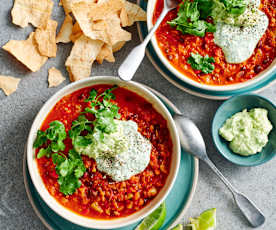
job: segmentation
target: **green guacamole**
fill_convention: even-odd
[[[246,109],[233,115],[231,118],[227,119],[223,126],[219,130],[219,134],[226,140],[230,142],[229,146],[233,152],[245,156],[253,155],[261,151],[268,141],[268,135],[272,129],[272,125],[267,116],[268,112],[266,109],[259,108],[255,108],[248,111]]]

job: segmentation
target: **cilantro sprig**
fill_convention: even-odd
[[[34,148],[38,148],[45,144],[48,140],[50,140],[50,144],[45,148],[41,148],[37,154],[37,158],[40,158],[44,156],[50,157],[51,153],[54,152],[62,151],[66,148],[63,142],[67,135],[63,123],[59,121],[54,121],[49,124],[49,127],[45,132],[40,130],[37,132],[37,136],[36,139],[33,144]]]
[[[224,5],[226,9],[226,11],[230,14],[235,15],[233,16],[238,16],[245,12],[246,8],[248,4],[248,2],[244,0],[221,0],[221,1]]]
[[[178,10],[177,17],[171,21],[167,22],[170,26],[175,27],[184,34],[189,34],[204,37],[206,32],[215,32],[216,30],[215,25],[204,20],[210,15],[214,20],[215,23],[219,21],[225,21],[226,18],[235,18],[244,13],[249,2],[245,0],[194,0],[192,1],[188,0],[184,0],[181,4]]]
[[[86,169],[84,165],[81,157],[75,150],[71,149],[69,152],[68,157],[62,154],[54,153],[52,156],[53,163],[56,165],[56,172],[58,175],[58,182],[60,186],[60,192],[61,192],[65,195],[70,195],[74,193],[81,185],[82,184],[79,178],[82,177]]]
[[[73,149],[69,150],[68,156],[67,156],[61,152],[65,149],[65,144],[62,142],[66,139],[67,135],[65,128],[62,122],[58,121],[54,121],[49,124],[49,128],[45,131],[38,130],[36,139],[33,144],[34,148],[40,148],[36,158],[40,158],[44,156],[48,157],[52,157],[52,161],[56,165],[55,169],[58,176],[58,182],[60,186],[60,192],[66,195],[72,195],[81,185],[81,181],[79,180],[83,175],[86,170],[81,157],[75,149],[79,147],[84,147],[92,144],[93,140],[102,141],[104,140],[104,133],[108,134],[117,131],[117,126],[114,120],[120,118],[119,107],[111,100],[115,100],[115,95],[111,92],[118,87],[116,85],[100,94],[95,90],[91,90],[89,96],[85,101],[88,105],[77,119],[72,122],[71,128],[68,132],[68,136],[72,139]],[[94,115],[94,118],[90,121],[86,113]]]
[[[117,86],[115,86],[109,89],[108,89],[102,93],[97,96],[97,92],[96,90],[92,90],[89,97],[86,101],[86,102],[90,102],[90,107],[86,107],[85,110],[86,113],[90,113],[94,115],[95,116],[95,120],[93,122],[94,129],[98,131],[99,132],[108,134],[116,131],[117,127],[115,122],[114,119],[119,119],[120,117],[119,111],[119,107],[110,100],[115,100],[115,96],[112,92],[113,90],[117,88]]]
[[[200,12],[198,8],[198,1],[196,0],[192,2],[188,1],[183,1],[181,4],[177,14],[178,17],[174,19],[171,21],[167,22],[170,26],[175,27],[184,34],[190,34],[202,37],[204,37],[206,32],[215,32],[216,30],[214,25],[203,20],[200,20]]]
[[[202,70],[200,71],[206,74],[213,72],[213,71],[215,67],[212,63],[215,63],[215,59],[212,57],[210,57],[207,55],[204,57],[199,54],[191,53],[191,55],[188,59],[188,63],[190,64],[192,68],[198,70]]]
[[[86,130],[88,133],[92,133],[92,130],[91,125],[93,122],[88,120],[85,116],[86,115],[80,115],[77,119],[72,122],[72,124],[71,128],[68,133],[69,133],[69,136],[72,140],[72,144],[75,146],[82,146],[80,147],[86,146],[92,143],[91,139],[86,138],[85,136],[81,136],[81,133]]]
[[[85,108],[83,113],[93,114],[95,119],[91,121],[88,120],[85,115],[79,116],[77,120],[73,121],[72,126],[70,131],[69,129],[69,135],[72,140],[73,146],[77,149],[88,146],[95,140],[101,142],[104,140],[104,134],[109,134],[117,131],[117,125],[115,119],[120,119],[119,108],[112,100],[115,100],[115,95],[111,92],[117,88],[117,85],[112,87],[99,94],[97,90],[93,89],[91,90],[87,99],[85,99],[85,102],[88,102],[88,107]],[[85,129],[88,133],[85,135],[81,134]]]

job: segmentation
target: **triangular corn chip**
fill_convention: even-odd
[[[71,41],[74,43],[79,37],[83,35],[83,33],[78,23],[79,22],[76,22],[73,27],[72,30],[72,34],[70,36]]]
[[[41,27],[45,26],[48,20],[51,16],[53,5],[53,4],[52,0],[14,0],[14,4],[13,8],[11,12],[12,18],[12,22],[17,25],[21,27],[26,27],[30,22],[33,26],[37,27]]]
[[[128,25],[126,26],[131,26],[136,21],[146,21],[147,17],[146,13],[141,7],[136,4],[126,1],[125,2],[125,9],[128,16]]]
[[[19,78],[15,78],[10,76],[5,76],[1,75],[0,78],[0,87],[4,92],[7,96],[11,94],[16,91],[17,88],[20,81],[20,79]]]
[[[55,87],[61,84],[65,79],[60,71],[54,67],[53,67],[48,70],[48,78],[49,88],[51,87]]]
[[[104,60],[108,61],[109,62],[115,62],[115,59],[113,55],[112,46],[108,45],[109,44],[104,44],[101,49],[97,57],[96,58],[97,62],[100,64],[102,64]]]
[[[44,65],[48,58],[40,54],[37,48],[37,45],[34,38],[34,32],[32,32],[27,40],[12,40],[3,46],[4,47],[2,48],[10,53],[18,60],[22,63],[32,71],[34,72],[38,71],[41,67],[43,65]]]
[[[58,23],[55,21],[50,19],[49,21],[48,19],[47,25],[43,28],[38,28],[35,32],[34,38],[38,45],[38,49],[41,55],[49,57],[56,57],[57,48],[56,41],[56,30]]]
[[[70,15],[66,15],[66,16],[59,32],[56,38],[56,43],[62,42],[63,43],[67,43],[71,42],[70,35],[71,37],[73,26],[72,17]]]
[[[72,49],[70,55],[67,59],[65,64],[69,73],[71,81],[75,81],[89,77],[91,73],[91,69],[92,65],[99,53],[104,43],[101,41],[97,40],[93,40],[83,35],[81,37],[76,40]]]

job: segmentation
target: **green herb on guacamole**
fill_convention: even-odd
[[[197,70],[201,70],[201,72],[207,74],[213,72],[213,71],[215,67],[212,63],[215,63],[215,59],[212,57],[210,57],[207,55],[204,57],[199,54],[197,54],[191,53],[191,55],[188,59],[188,64],[190,64],[192,68]]]

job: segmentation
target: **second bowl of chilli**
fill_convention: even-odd
[[[168,110],[157,97],[140,84],[133,82],[124,82],[114,77],[92,77],[69,85],[60,90],[45,103],[37,115],[32,125],[27,142],[27,163],[32,181],[39,194],[51,209],[64,218],[78,225],[90,228],[103,229],[110,229],[122,227],[137,222],[149,214],[161,204],[171,190],[178,172],[180,157],[180,146],[179,139],[174,122]]]
[[[255,84],[276,73],[276,62],[275,58],[276,54],[275,32],[274,30],[276,23],[274,19],[276,12],[272,2],[268,0],[261,0],[260,9],[266,15],[269,22],[268,26],[264,34],[259,41],[251,57],[244,61],[237,64],[232,64],[227,62],[223,51],[214,41],[214,33],[206,32],[204,36],[197,36],[189,34],[183,34],[174,27],[167,23],[177,18],[178,8],[170,11],[165,18],[151,40],[154,50],[162,62],[168,69],[172,73],[181,80],[191,85],[201,89],[213,91],[228,91],[241,89]],[[188,60],[192,53],[199,54],[203,57],[207,55],[214,58],[214,70],[210,73],[204,73],[199,70],[192,68]],[[154,0],[148,1],[147,8],[147,25],[149,31],[161,13],[163,6],[163,0]],[[213,20],[207,18],[208,22]],[[179,1],[180,5],[183,1]],[[239,50],[237,48],[233,50]]]

